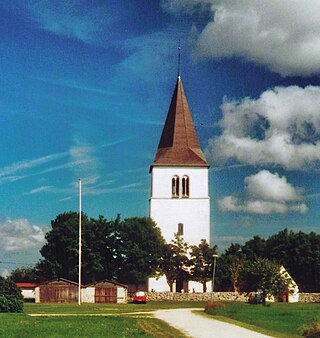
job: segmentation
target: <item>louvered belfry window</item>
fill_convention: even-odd
[[[179,177],[176,175],[172,177],[172,197],[174,198],[178,198],[179,196]]]
[[[182,197],[184,198],[188,198],[189,196],[189,177],[187,176],[183,176],[182,181]]]

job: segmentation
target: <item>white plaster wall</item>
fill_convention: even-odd
[[[25,299],[35,299],[35,290],[26,289],[22,289],[22,295],[24,298]]]
[[[178,232],[178,223],[183,223],[184,227],[184,240],[192,245],[198,245],[202,239],[206,239],[210,244],[210,199],[208,193],[208,168],[171,167],[154,167],[152,170],[152,176],[151,180],[152,188],[150,202],[150,216],[157,224],[160,228],[163,236],[169,243],[174,237],[174,233]],[[172,198],[172,177],[177,174],[180,178],[180,185],[183,175],[189,176],[190,182],[190,191],[189,198]]]
[[[188,289],[189,293],[192,293],[194,288],[194,291],[197,293],[202,293],[203,291],[203,287],[202,283],[194,281],[189,281],[188,284]],[[212,286],[212,282],[210,281],[205,283],[207,288],[206,292],[211,292]]]
[[[126,303],[127,301],[127,290],[125,288],[119,287],[117,289],[117,303]]]
[[[156,292],[170,292],[170,289],[166,279],[165,275],[163,275],[159,278],[149,278],[148,281],[148,291],[151,292],[152,290]],[[188,292],[191,293],[193,292],[193,288],[196,293],[201,293],[203,292],[203,288],[202,283],[194,281],[188,281]],[[207,287],[207,292],[211,292],[212,286],[212,282],[210,281],[206,283]],[[174,283],[172,292],[176,292],[176,284]]]
[[[184,167],[153,167],[152,172],[151,181],[151,197],[156,198],[171,198],[172,190],[171,191],[172,177],[177,174],[180,178],[180,183],[181,185],[181,180],[184,175],[189,176],[190,180],[190,198],[198,198],[209,197],[208,186],[208,168]]]
[[[163,275],[158,278],[149,278],[148,281],[148,291],[151,292],[152,290],[156,292],[169,292],[170,290],[170,288],[167,282],[166,276],[164,275]],[[172,291],[175,292],[175,290]]]
[[[81,288],[81,301],[84,303],[94,303],[95,301],[95,289],[96,288],[92,287]]]
[[[35,289],[35,303],[40,303],[40,289],[41,288],[37,287]]]
[[[178,223],[183,223],[184,233],[183,237],[185,241],[192,245],[198,245],[202,239],[206,239],[209,244],[210,232],[210,203],[209,198],[197,199],[154,199],[152,198],[150,202],[150,216],[157,224],[160,228],[163,236],[168,243],[174,238],[174,233],[178,232]]]

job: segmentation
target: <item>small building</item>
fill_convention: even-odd
[[[16,286],[21,289],[22,295],[24,299],[24,301],[31,302],[35,302],[35,288],[39,285],[35,283],[30,283],[18,282],[17,281]]]
[[[267,297],[267,301],[272,302],[285,302],[292,303],[299,302],[299,290],[298,286],[286,269],[282,265],[280,268],[280,274],[285,278],[289,280],[288,288],[281,294],[278,297],[270,296]]]
[[[296,283],[287,271],[282,265],[279,272],[286,278],[290,279],[290,283],[289,283],[287,292],[283,295],[283,301],[291,303],[298,302],[299,300],[299,289],[297,284]]]
[[[58,278],[51,281],[46,282],[39,285],[35,288],[35,303],[65,303],[78,302],[78,283],[62,278]]]
[[[92,283],[82,287],[82,292],[81,297],[83,303],[127,303],[127,294],[128,286],[115,282],[107,280],[103,280],[98,282]]]

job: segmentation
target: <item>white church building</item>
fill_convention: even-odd
[[[210,204],[208,174],[209,166],[200,147],[195,128],[184,91],[181,79],[179,74],[176,84],[156,154],[154,161],[150,167],[151,181],[151,193],[149,209],[149,215],[157,224],[161,230],[163,236],[168,244],[174,237],[177,232],[189,245],[199,245],[203,238],[210,244]],[[150,278],[148,282],[148,290],[163,291],[170,291],[164,275],[158,279]],[[184,291],[193,290],[197,292],[202,292],[202,283],[190,281],[182,284]],[[211,291],[211,282],[207,282],[207,291]],[[176,291],[180,291],[181,285],[176,285]]]

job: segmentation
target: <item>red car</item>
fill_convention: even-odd
[[[133,303],[141,303],[146,304],[147,300],[147,298],[145,292],[141,291],[137,291],[134,295],[133,299]]]

